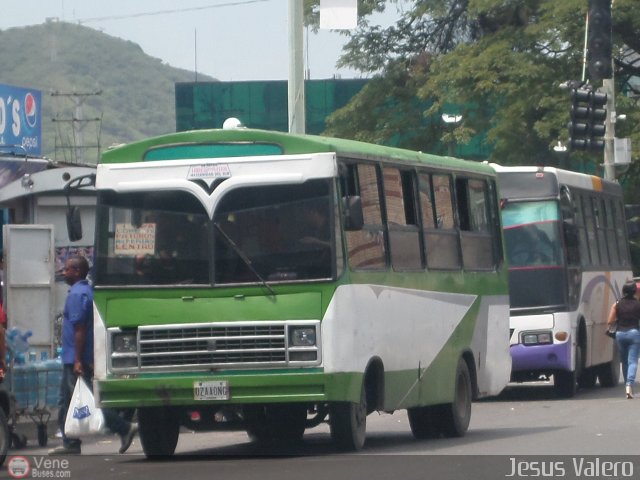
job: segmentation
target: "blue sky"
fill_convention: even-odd
[[[288,77],[288,0],[152,0],[3,0],[0,18],[0,29],[44,23],[49,18],[80,24],[102,31],[106,34],[135,42],[149,55],[160,59],[172,66],[192,70],[209,75],[224,81],[261,80],[282,80]],[[322,31],[318,34],[305,31],[305,65],[312,79],[331,78],[335,75],[344,78],[359,78],[360,73],[335,67],[345,38],[335,32]],[[392,15],[386,15],[379,20],[386,23]]]

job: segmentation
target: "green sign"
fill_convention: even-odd
[[[238,118],[246,127],[288,132],[288,100],[287,81],[277,81],[213,82],[177,83],[175,88],[176,104],[176,131],[183,131],[199,129],[222,128],[223,122],[230,117]],[[353,96],[361,90],[368,80],[364,79],[330,79],[326,80],[306,80],[305,87],[306,132],[310,134],[321,134],[325,129],[325,121],[326,117],[349,102]]]

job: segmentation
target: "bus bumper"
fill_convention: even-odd
[[[156,375],[111,379],[96,382],[97,399],[101,408],[128,408],[170,406],[266,404],[269,403],[322,403],[330,401],[359,401],[363,377],[362,373],[342,373],[326,374],[317,372],[297,373],[285,372],[220,374],[200,373]],[[215,382],[217,381],[227,382],[229,394],[229,398],[225,400],[196,400],[193,387],[199,382]]]
[[[571,360],[571,346],[570,342],[565,342],[556,344],[526,346],[521,344],[513,345],[510,348],[512,359],[512,372],[525,372],[534,371],[547,372],[553,370],[562,370],[569,371],[572,369]]]

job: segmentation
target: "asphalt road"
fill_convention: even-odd
[[[640,474],[640,457],[635,457],[640,449],[640,396],[632,400],[624,399],[623,388],[582,390],[572,399],[557,399],[549,385],[541,384],[532,387],[510,386],[497,398],[474,403],[471,425],[467,435],[461,438],[417,441],[412,437],[405,412],[386,414],[373,413],[368,418],[368,434],[365,449],[357,454],[340,454],[332,446],[327,425],[322,425],[305,433],[303,444],[295,448],[263,449],[249,442],[245,432],[181,433],[175,456],[159,461],[145,459],[138,438],[126,455],[114,455],[120,442],[117,436],[94,437],[83,443],[83,455],[63,458],[46,456],[47,449],[58,444],[59,440],[51,437],[47,448],[39,447],[36,439],[30,437],[26,448],[10,450],[7,463],[17,456],[23,457],[32,469],[25,478],[105,479],[109,478],[169,480],[185,478],[206,478],[279,480],[292,478],[353,479],[496,479],[525,476],[551,478],[604,478],[616,472],[618,478],[638,478]]]

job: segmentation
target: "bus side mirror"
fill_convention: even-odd
[[[361,196],[348,196],[342,198],[344,215],[344,228],[348,231],[357,231],[362,229],[364,224]]]
[[[79,207],[75,206],[71,206],[67,209],[66,216],[67,226],[67,230],[68,236],[70,241],[73,242],[81,240],[83,235],[82,230],[82,224],[80,215],[80,211]]]
[[[83,175],[72,179],[67,182],[63,189],[66,198],[67,208],[66,215],[67,231],[69,240],[73,242],[81,240],[83,235],[82,230],[82,225],[79,206],[72,206],[70,196],[73,191],[89,187],[95,187],[96,174],[92,173],[92,174]]]

